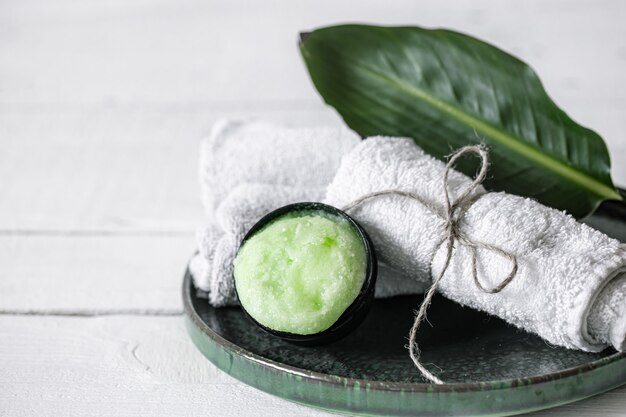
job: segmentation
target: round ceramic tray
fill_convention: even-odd
[[[413,366],[405,347],[414,311],[419,305],[420,297],[400,297],[375,301],[367,318],[355,331],[342,340],[325,346],[303,347],[287,343],[260,330],[237,308],[213,308],[197,296],[187,271],[183,285],[183,297],[187,329],[194,343],[207,358],[222,370],[253,387],[292,401],[335,412],[362,415],[406,416],[411,415],[437,416],[448,415],[511,415],[557,406],[609,390],[626,383],[626,354],[609,349],[599,353],[588,353],[551,346],[538,337],[519,330],[494,317],[460,306],[441,297],[435,298],[427,316],[434,327],[423,326],[418,339],[422,354],[422,361],[447,384],[428,385]],[[626,242],[626,207],[620,204],[608,202],[587,222],[621,240]]]

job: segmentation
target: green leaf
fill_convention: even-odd
[[[549,98],[535,72],[525,63],[493,46],[469,36],[446,30],[428,30],[416,27],[383,27],[359,25],[343,25],[318,29],[303,37],[300,48],[313,82],[325,101],[336,109],[350,127],[364,137],[379,135],[410,137],[427,152],[442,159],[456,148],[473,143],[484,143],[490,146],[491,158],[490,176],[484,185],[491,190],[501,190],[534,198],[546,205],[565,210],[579,218],[591,213],[604,199],[622,200],[610,178],[610,160],[606,146],[599,134],[576,123]],[[458,168],[471,175],[475,167],[472,163],[464,162]]]

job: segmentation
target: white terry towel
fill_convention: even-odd
[[[287,204],[305,201],[321,201],[325,194],[325,188],[313,188],[278,186],[267,184],[244,183],[234,188],[218,207],[215,214],[215,220],[198,232],[198,241],[199,253],[194,256],[190,262],[190,271],[196,288],[204,292],[210,304],[216,307],[238,305],[233,278],[233,261],[241,241],[249,229],[264,215]],[[400,295],[422,293],[427,286],[409,280],[402,274],[383,264],[379,264],[379,269],[375,293],[378,298]]]
[[[215,209],[237,185],[250,182],[268,184],[311,188],[326,187],[333,178],[342,156],[360,142],[359,136],[352,131],[342,127],[293,128],[262,122],[223,119],[216,122],[210,133],[201,143],[199,171],[202,198],[206,213],[211,216]]]
[[[361,141],[357,134],[345,128],[289,128],[265,122],[221,119],[214,124],[209,135],[201,142],[199,164],[199,176],[202,201],[209,220],[207,225],[200,230],[197,235],[199,254],[190,261],[190,270],[197,288],[207,293],[210,303],[216,306],[233,305],[236,301],[232,277],[232,257],[246,230],[266,213],[289,203],[299,201],[319,201],[339,165],[341,157]],[[262,188],[277,185],[276,189]]]
[[[439,292],[452,300],[498,316],[557,345],[589,351],[598,351],[610,344],[623,351],[626,328],[626,245],[576,221],[570,216],[529,199],[503,193],[488,193],[480,186],[475,192],[477,198],[459,221],[460,229],[472,240],[493,245],[517,257],[518,272],[508,286],[497,294],[487,294],[478,289],[472,279],[469,251],[456,243],[450,265],[439,285]],[[415,193],[431,204],[443,208],[444,197],[442,187],[445,164],[424,153],[411,139],[375,137],[366,139],[343,158],[341,165],[327,192],[326,203],[341,208],[371,192],[387,190],[401,190]],[[445,255],[445,245],[440,245],[444,232],[444,221],[426,209],[418,202],[398,195],[385,195],[368,200],[348,212],[370,233],[381,260],[406,274],[412,280],[427,283],[442,271]],[[484,287],[493,287],[506,277],[511,268],[510,261],[497,254],[478,250],[478,275]],[[471,179],[457,172],[450,172],[448,187],[452,201],[471,183]]]

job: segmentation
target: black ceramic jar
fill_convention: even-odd
[[[246,242],[270,224],[286,216],[293,216],[294,214],[313,215],[319,214],[347,222],[362,244],[365,254],[365,275],[361,289],[355,299],[329,328],[318,333],[308,334],[300,334],[281,331],[270,328],[260,323],[242,306],[243,312],[258,326],[265,331],[286,341],[302,345],[319,345],[333,342],[346,335],[358,326],[363,320],[368,312],[374,297],[377,274],[377,259],[372,241],[361,225],[340,209],[321,203],[302,202],[285,206],[271,212],[259,220],[248,232],[242,241],[239,250],[244,246]]]

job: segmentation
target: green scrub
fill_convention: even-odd
[[[366,272],[366,256],[365,247],[362,239],[347,220],[319,211],[289,213],[273,221],[247,240],[239,251],[234,262],[235,284],[241,305],[257,322],[273,330],[304,335],[319,333],[329,328],[355,300],[363,286]]]

